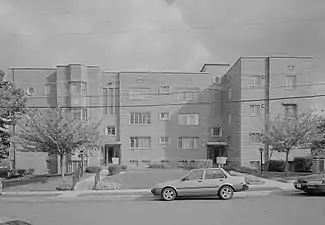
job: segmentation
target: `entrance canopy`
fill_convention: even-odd
[[[205,145],[210,146],[224,146],[228,145],[228,142],[207,142],[207,144]]]

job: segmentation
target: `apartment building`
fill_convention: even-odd
[[[290,98],[296,96],[309,96],[313,94],[312,85],[314,71],[313,58],[305,57],[241,57],[229,70],[225,75],[223,81],[223,86],[226,90],[223,97],[225,101],[222,105],[224,126],[224,132],[230,134],[231,137],[230,148],[228,152],[228,157],[233,158],[236,163],[240,163],[243,166],[253,166],[260,163],[260,155],[258,148],[260,147],[259,140],[264,129],[265,111],[269,107],[269,115],[271,119],[280,114],[297,114],[314,108],[313,98]],[[304,155],[306,152],[302,151],[298,151],[291,154],[291,158]],[[273,158],[278,159],[284,157],[280,154],[274,153]],[[265,158],[268,158],[270,154],[266,154]],[[226,122],[228,116],[228,123]]]
[[[228,162],[237,165],[254,166],[259,160],[259,153],[257,149],[257,142],[263,129],[265,104],[269,105],[270,115],[302,111],[312,108],[313,104],[312,99],[301,99],[271,100],[275,98],[306,95],[311,95],[311,89],[308,83],[312,80],[313,70],[313,60],[309,58],[242,57],[231,67],[227,64],[205,64],[199,72],[190,73],[184,72],[141,72],[137,71],[123,72],[102,72],[98,66],[86,66],[78,64],[73,64],[51,68],[10,68],[9,79],[16,83],[25,89],[28,100],[28,105],[41,107],[56,106],[67,108],[75,115],[83,119],[102,120],[102,126],[101,131],[105,138],[104,144],[100,150],[93,150],[87,161],[87,165],[104,165],[117,160],[121,163],[128,164],[133,161],[174,160],[211,159],[216,162],[216,156],[227,156]],[[58,171],[58,159],[52,155],[48,160],[49,169],[54,173]],[[68,156],[66,162],[67,171],[73,170],[74,163],[81,159],[76,156]],[[265,77],[270,77],[269,82],[265,82]]]

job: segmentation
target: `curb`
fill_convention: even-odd
[[[38,197],[49,198],[54,197],[65,198],[80,197],[103,196],[129,196],[133,195],[140,196],[152,195],[150,189],[130,189],[128,190],[101,190],[71,191],[66,191],[58,192],[60,191],[26,192],[3,192],[0,198],[13,197]],[[289,189],[288,188],[274,187],[250,187],[249,191],[242,192],[238,192],[235,194],[244,193],[248,193],[273,192],[286,192],[295,191],[294,187]]]

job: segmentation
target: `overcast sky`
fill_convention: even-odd
[[[199,71],[203,63],[218,63],[223,62],[234,63],[239,56],[292,55],[311,55],[317,58],[317,69],[325,71],[325,0],[319,0],[91,0],[0,0],[0,68],[5,70],[10,66],[53,67],[58,64],[81,63],[98,65],[104,70],[122,70],[126,69]],[[318,79],[323,79],[320,72]]]

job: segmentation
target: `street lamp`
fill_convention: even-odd
[[[260,152],[260,171],[262,175],[263,172],[263,153],[264,149],[265,148],[261,147],[258,149]]]

